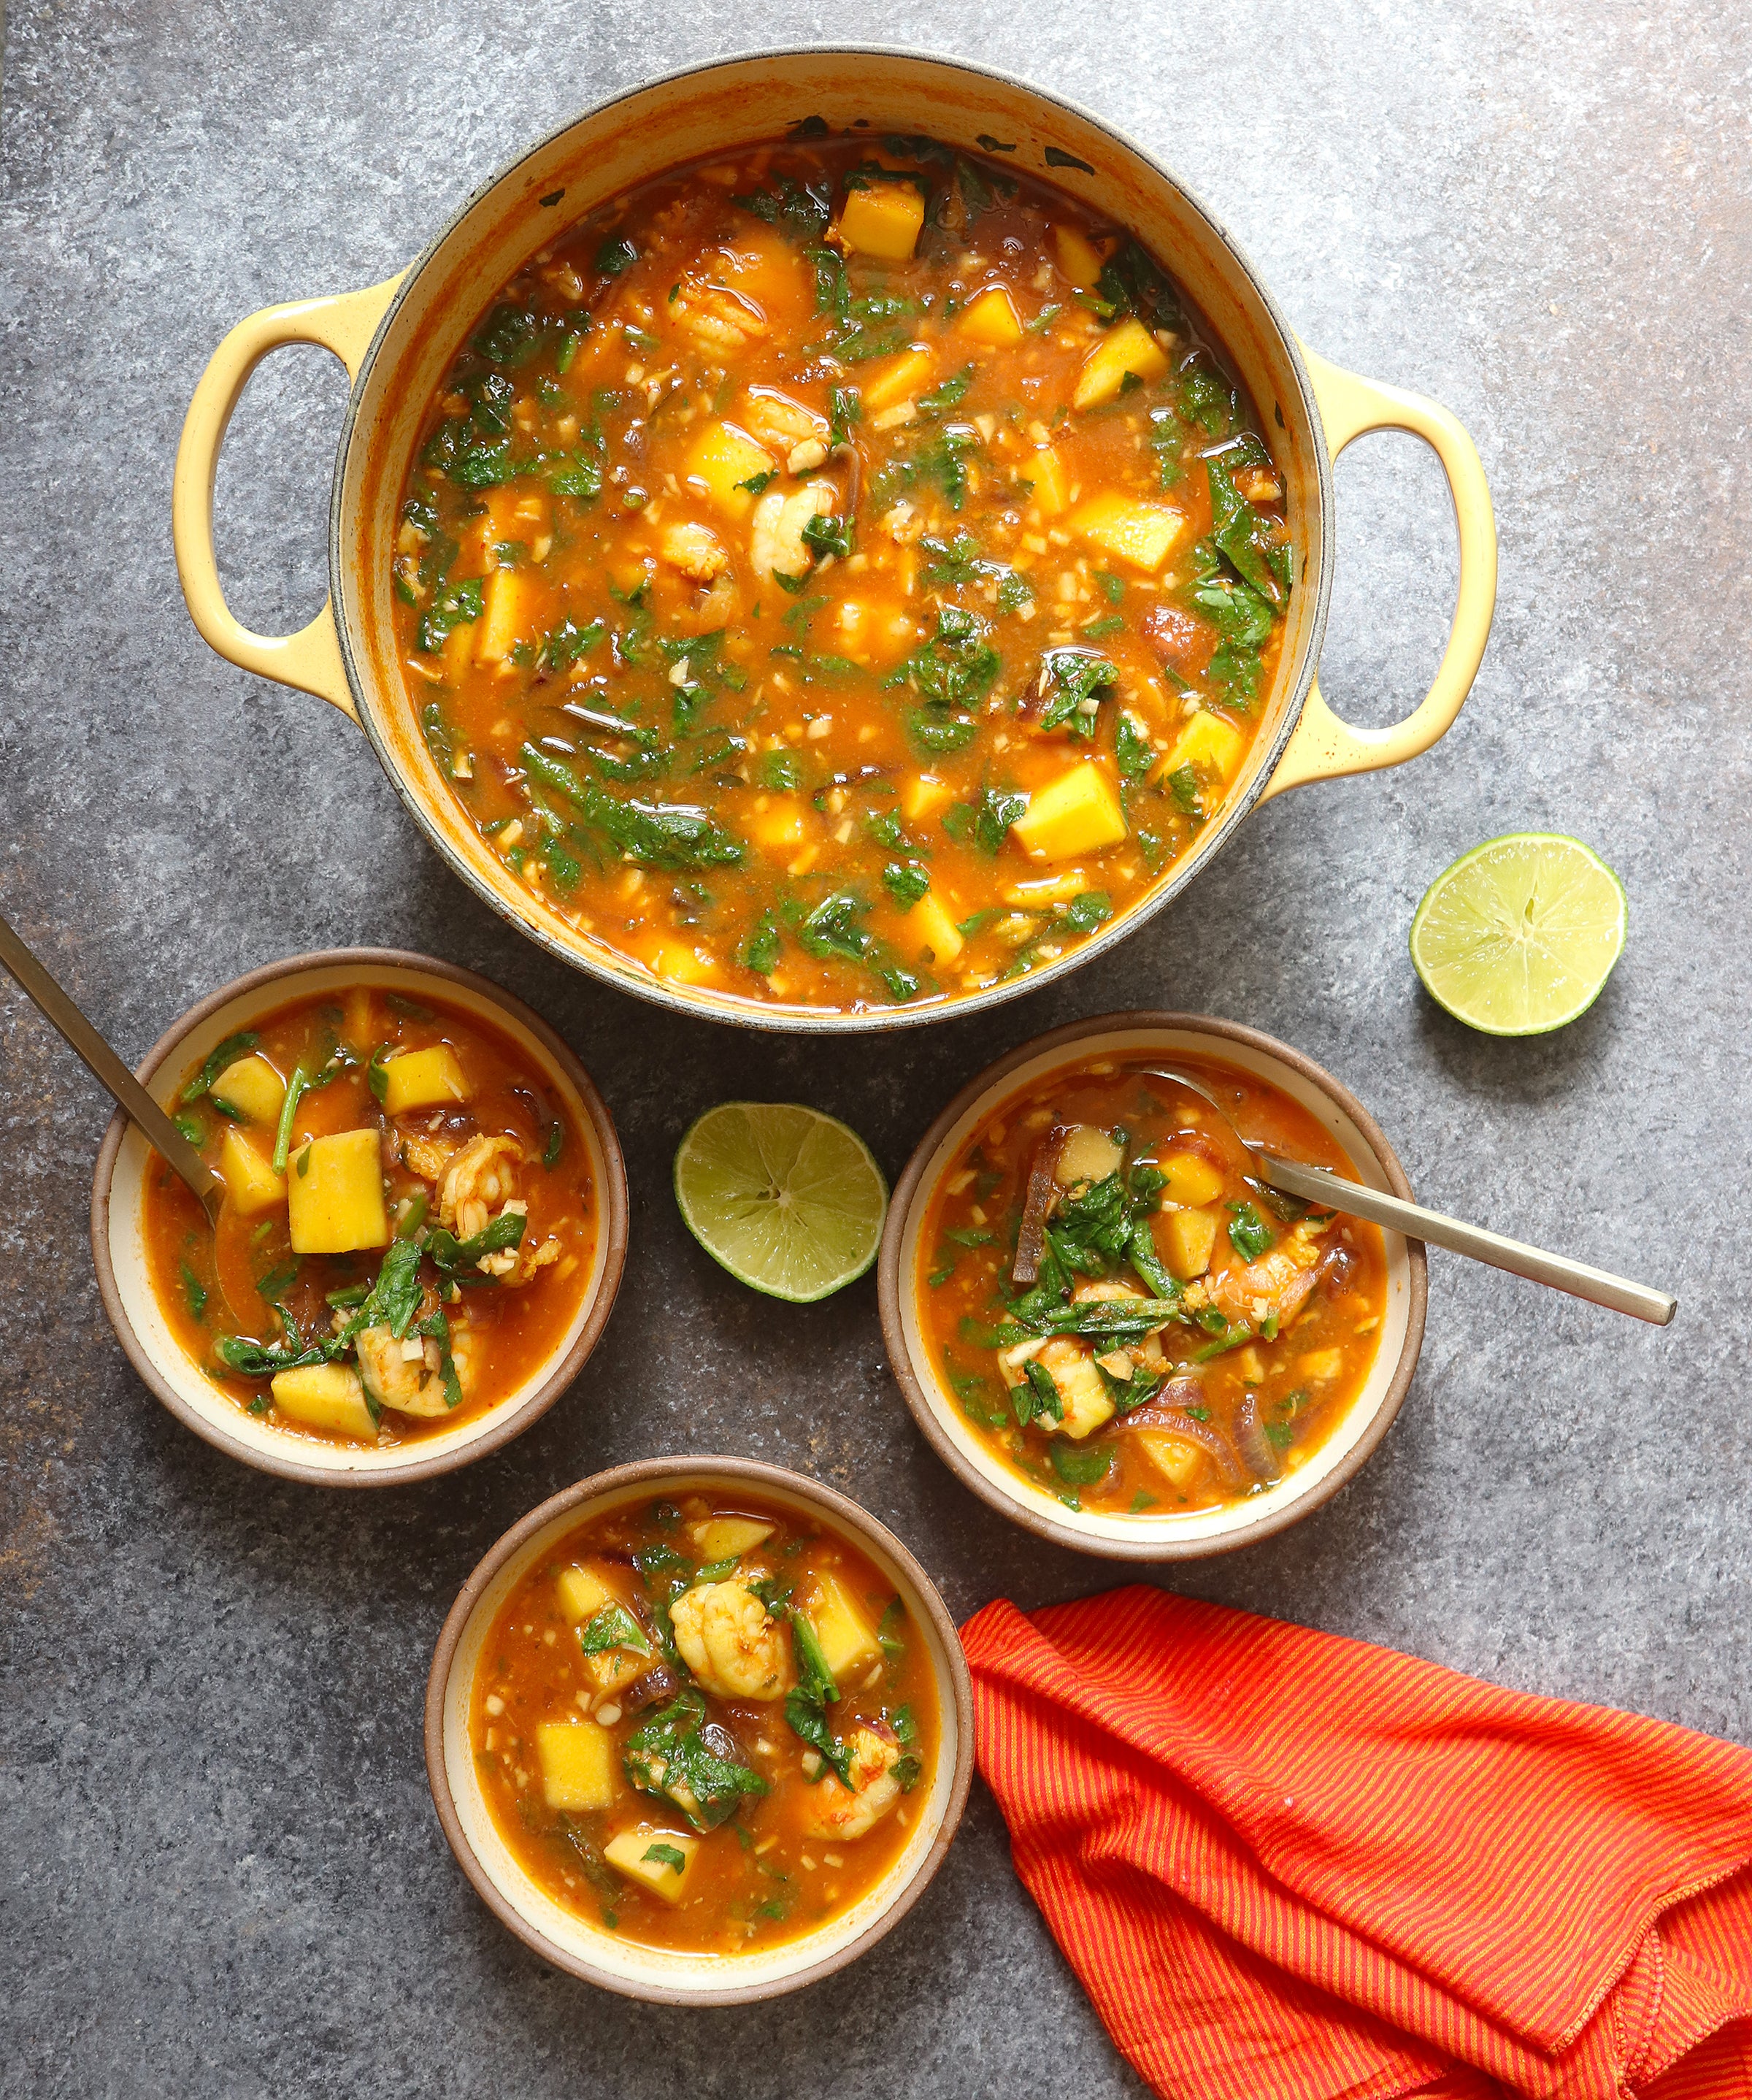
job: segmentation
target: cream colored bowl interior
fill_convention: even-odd
[[[404,280],[362,371],[339,463],[332,509],[331,563],[342,646],[368,735],[435,848],[499,909],[553,951],[641,994],[733,1020],[812,1030],[892,1028],[1029,990],[1102,951],[1219,848],[1257,799],[1293,727],[1313,678],[1329,591],[1330,483],[1314,393],[1282,318],[1222,228],[1162,169],[1096,119],[1003,77],[923,56],[869,51],[817,51],[729,61],[636,90],[552,136],[485,188]],[[1015,147],[990,158],[1059,187],[1134,233],[1166,262],[1209,321],[1253,397],[1287,481],[1287,507],[1300,564],[1276,679],[1261,704],[1261,728],[1220,816],[1147,894],[1066,958],[1017,982],[922,1006],[847,1015],[749,1000],[703,986],[671,986],[566,922],[532,886],[519,882],[460,810],[403,696],[390,579],[403,483],[426,404],[477,320],[525,262],[600,204],[687,161],[777,137],[812,117],[836,130],[864,124],[873,143],[886,131],[925,132],[976,152],[980,134]]]
[[[152,1286],[145,1255],[144,1202],[148,1163],[157,1157],[132,1125],[123,1137],[111,1185],[108,1222],[109,1252],[121,1304],[152,1365],[189,1410],[232,1448],[341,1476],[385,1474],[468,1449],[532,1393],[578,1339],[601,1290],[608,1255],[608,1171],[594,1123],[572,1083],[545,1048],[513,1015],[465,986],[407,967],[376,964],[328,965],[274,979],[230,1001],[174,1045],[147,1083],[155,1099],[170,1109],[184,1074],[226,1038],[294,1001],[363,985],[439,1002],[479,1017],[517,1044],[555,1088],[586,1147],[596,1202],[596,1243],[587,1284],[574,1319],[551,1357],[497,1405],[462,1423],[389,1449],[351,1448],[294,1434],[251,1415],[209,1379],[174,1332]]]
[[[1292,1453],[1283,1479],[1262,1493],[1208,1512],[1157,1517],[1072,1511],[1054,1495],[1001,1465],[972,1428],[941,1379],[925,1339],[919,1311],[918,1243],[936,1187],[962,1145],[1000,1105],[1032,1089],[1053,1072],[1103,1057],[1193,1053],[1230,1064],[1267,1080],[1310,1112],[1345,1150],[1359,1183],[1393,1193],[1377,1157],[1351,1118],[1329,1095],[1292,1067],[1251,1046],[1193,1030],[1133,1027],[1054,1047],[1008,1074],[954,1123],[927,1163],[900,1242],[899,1290],[903,1338],[913,1370],[942,1432],[971,1466],[1014,1505],[1062,1530],[1072,1530],[1095,1542],[1214,1543],[1230,1533],[1252,1528],[1289,1508],[1340,1467],[1366,1432],[1399,1366],[1411,1308],[1411,1267],[1406,1242],[1399,1234],[1384,1232],[1388,1294],[1379,1347],[1369,1377],[1345,1416],[1323,1442],[1298,1464]]]
[[[960,1742],[950,1665],[936,1626],[918,1598],[915,1586],[872,1537],[848,1529],[848,1535],[905,1600],[914,1628],[927,1646],[940,1707],[940,1745],[929,1795],[908,1797],[914,1819],[907,1842],[883,1877],[843,1914],[811,1933],[768,1951],[733,1955],[677,1953],[633,1944],[561,1908],[529,1876],[500,1835],[482,1789],[468,1727],[472,1692],[482,1654],[498,1612],[518,1582],[561,1538],[603,1513],[663,1495],[724,1490],[779,1505],[812,1522],[834,1523],[808,1497],[764,1481],[755,1485],[706,1471],[666,1474],[660,1484],[646,1480],[566,1510],[544,1525],[508,1559],[477,1599],[458,1643],[443,1693],[442,1738],[445,1774],[464,1833],[486,1876],[505,1901],[564,1956],[594,1970],[609,1987],[652,1987],[684,1994],[755,1996],[830,1961],[878,1922],[924,1867],[943,1824],[952,1797]]]

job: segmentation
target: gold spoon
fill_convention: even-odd
[[[1676,1312],[1677,1299],[1671,1295],[1565,1257],[1556,1255],[1340,1177],[1329,1171],[1281,1157],[1244,1136],[1222,1104],[1204,1084],[1176,1068],[1148,1067],[1142,1074],[1165,1079],[1190,1092],[1214,1110],[1253,1163],[1259,1180],[1304,1201],[1370,1221],[1657,1326],[1668,1325]]]
[[[169,1114],[157,1103],[4,919],[0,916],[0,960],[32,1000],[59,1031],[99,1080],[196,1196],[216,1232],[227,1189],[223,1179],[178,1131]]]

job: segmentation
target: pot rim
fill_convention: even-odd
[[[507,161],[471,192],[403,271],[360,362],[343,419],[331,485],[328,545],[329,587],[340,655],[358,721],[383,770],[420,832],[448,869],[495,914],[547,954],[596,980],[675,1013],[759,1031],[803,1035],[880,1035],[966,1017],[1037,991],[1104,955],[1161,911],[1222,852],[1261,798],[1302,715],[1317,676],[1330,604],[1336,512],[1332,466],[1316,394],[1297,338],[1252,261],[1204,201],[1124,130],[1071,98],[995,66],[919,47],[831,41],[749,49],[687,64],[633,84],[590,104]],[[1067,953],[1019,977],[921,1006],[897,1005],[862,1011],[764,1006],[751,999],[707,998],[650,973],[614,968],[581,935],[574,946],[513,907],[479,880],[381,735],[351,632],[355,593],[344,551],[345,490],[362,400],[381,349],[419,280],[478,205],[569,132],[642,96],[734,67],[840,57],[877,59],[956,70],[1017,91],[1098,130],[1175,192],[1204,223],[1266,314],[1290,368],[1308,426],[1320,534],[1303,662],[1263,757],[1195,846],[1155,887]]]
[[[1358,1128],[1395,1196],[1411,1202],[1413,1190],[1393,1149],[1370,1113],[1343,1083],[1305,1054],[1260,1030],[1216,1017],[1134,1008],[1068,1023],[1030,1039],[988,1065],[957,1093],[922,1135],[896,1185],[888,1210],[877,1264],[880,1320],[891,1369],[917,1424],[936,1454],[965,1487],[1011,1522],[1053,1543],[1104,1559],[1149,1564],[1213,1558],[1268,1538],[1301,1520],[1349,1484],[1374,1454],[1398,1416],[1419,1361],[1427,1316],[1428,1264],[1422,1242],[1406,1239],[1409,1276],[1406,1332],[1392,1378],[1357,1441],[1336,1466],[1278,1510],[1221,1533],[1183,1542],[1144,1538],[1134,1543],[1092,1534],[1076,1524],[1045,1515],[1009,1491],[994,1461],[991,1471],[974,1464],[944,1432],[906,1343],[902,1310],[910,1279],[901,1273],[902,1246],[912,1213],[935,1192],[922,1184],[931,1158],[955,1123],[982,1098],[997,1091],[1013,1073],[1041,1055],[1126,1030],[1174,1030],[1248,1048],[1286,1065],[1332,1101]]]
[[[939,1870],[958,1829],[971,1786],[975,1736],[971,1678],[957,1630],[936,1586],[913,1555],[889,1529],[848,1497],[807,1475],[760,1461],[708,1454],[650,1458],[611,1467],[554,1493],[506,1531],[480,1560],[458,1592],[439,1634],[429,1670],[424,1711],[423,1744],[430,1790],[443,1833],[458,1864],[486,1907],[522,1943],[557,1968],[617,1994],[649,2003],[704,2007],[763,2001],[801,1989],[843,1968],[874,1945],[913,1908]],[[501,1568],[526,1542],[560,1515],[640,1484],[701,1474],[782,1490],[816,1505],[862,1542],[874,1542],[895,1562],[938,1635],[948,1665],[938,1696],[948,1692],[957,1721],[957,1758],[944,1815],[928,1850],[886,1908],[846,1945],[794,1974],[763,1983],[696,1990],[612,1974],[559,1946],[522,1912],[488,1873],[463,1827],[449,1780],[444,1752],[445,1708],[458,1648],[483,1594]]]
[[[402,1485],[446,1474],[497,1451],[548,1411],[575,1379],[598,1342],[616,1299],[625,1266],[628,1233],[627,1178],[623,1153],[613,1121],[590,1075],[558,1033],[521,999],[484,976],[456,964],[395,948],[351,947],[309,951],[255,968],[204,997],[161,1034],[134,1070],[147,1085],[191,1033],[225,1007],[268,986],[323,968],[383,967],[403,968],[471,991],[529,1030],[551,1055],[579,1094],[601,1151],[605,1171],[600,1198],[605,1252],[598,1290],[579,1335],[539,1386],[464,1446],[423,1458],[419,1443],[410,1445],[407,1461],[348,1472],[246,1446],[188,1406],[146,1348],[123,1303],[110,1251],[111,1196],[121,1145],[132,1123],[118,1106],[104,1132],[94,1169],[90,1235],[100,1298],[118,1343],[142,1381],[171,1414],[214,1448],[253,1468],[280,1478],[328,1488],[371,1489]]]

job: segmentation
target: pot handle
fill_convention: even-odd
[[[401,280],[398,276],[363,290],[264,308],[235,326],[218,346],[196,386],[183,426],[174,471],[173,537],[179,577],[189,611],[199,632],[218,654],[242,668],[321,697],[358,721],[343,665],[330,599],[307,626],[290,637],[262,637],[241,626],[225,602],[213,544],[213,496],[218,454],[238,399],[256,367],[273,349],[294,342],[311,342],[332,352],[355,379],[368,345]]]
[[[1315,685],[1310,687],[1299,722],[1260,800],[1296,785],[1398,765],[1426,751],[1450,729],[1471,690],[1486,647],[1494,611],[1497,575],[1497,539],[1489,490],[1477,450],[1464,428],[1448,410],[1429,399],[1375,382],[1331,364],[1304,347],[1303,355],[1312,379],[1332,459],[1365,431],[1402,429],[1424,439],[1437,452],[1455,506],[1459,549],[1459,589],[1448,642],[1433,683],[1413,713],[1385,729],[1355,728],[1332,712]]]

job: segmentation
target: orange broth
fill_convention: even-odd
[[[183,1074],[177,1120],[229,1186],[217,1235],[186,1185],[156,1155],[146,1183],[145,1228],[149,1274],[165,1319],[189,1354],[240,1407],[282,1429],[327,1441],[399,1445],[490,1410],[551,1356],[574,1318],[592,1264],[598,1206],[583,1137],[538,1068],[501,1032],[457,1008],[363,987],[288,1004]],[[297,1249],[315,1170],[315,1191],[329,1193],[314,1237],[352,1244],[330,1252]]]
[[[470,1733],[489,1806],[501,1836],[531,1877],[564,1908],[632,1941],[676,1951],[732,1954],[798,1938],[846,1910],[882,1877],[903,1849],[930,1789],[940,1736],[934,1680],[921,1631],[867,1555],[837,1530],[755,1498],[694,1495],[635,1505],[587,1521],[544,1555],[501,1608],[482,1649],[471,1700]],[[834,1696],[809,1698],[812,1652],[826,1660]]]
[[[796,1007],[849,1009],[952,997],[1050,963],[1143,897],[1217,814],[1243,766],[1276,671],[1293,565],[1281,482],[1259,419],[1204,320],[1144,249],[1050,186],[926,140],[856,138],[763,145],[671,173],[558,231],[480,319],[429,407],[406,488],[393,580],[406,691],[460,808],[516,876],[583,932],[668,981]]]
[[[1005,1102],[964,1146],[938,1185],[918,1244],[916,1295],[931,1355],[984,1444],[1002,1464],[1075,1507],[1112,1515],[1197,1511],[1246,1499],[1308,1461],[1345,1416],[1374,1365],[1385,1304],[1385,1251],[1377,1227],[1301,1204],[1248,1177],[1248,1162],[1208,1105],[1148,1068],[1178,1067],[1204,1083],[1245,1136],[1303,1162],[1354,1174],[1347,1156],[1309,1111],[1257,1075],[1222,1063],[1179,1055],[1112,1058],[1070,1068]],[[1011,1275],[1032,1176],[1038,1166],[1051,1193],[1039,1275],[1031,1286]],[[1125,1299],[1156,1308],[1125,1326]],[[1103,1332],[1076,1332],[1106,1320],[1120,1324]]]

